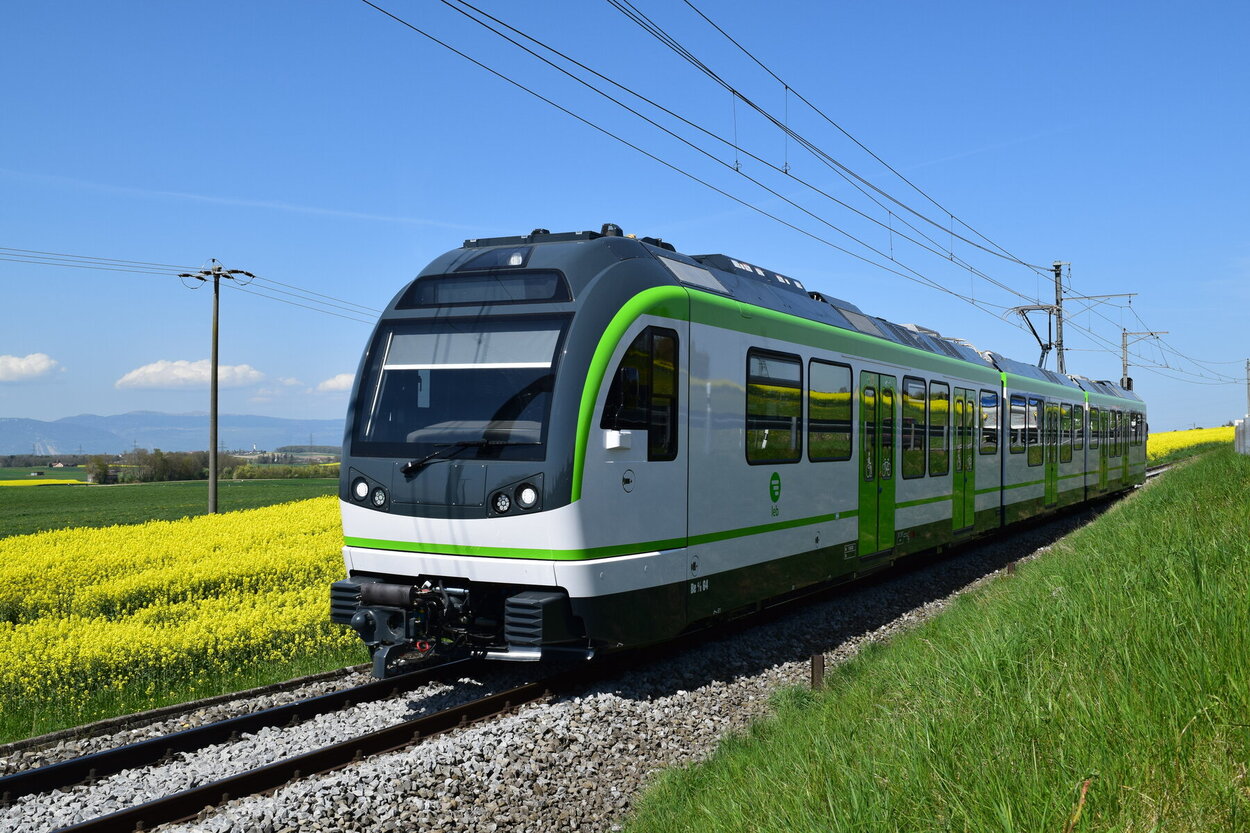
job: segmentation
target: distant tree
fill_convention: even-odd
[[[109,460],[104,456],[92,456],[86,465],[88,479],[93,482],[100,484],[106,483],[109,472]]]

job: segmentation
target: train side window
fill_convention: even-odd
[[[1027,465],[1032,466],[1042,465],[1044,457],[1044,451],[1041,441],[1041,434],[1043,411],[1043,400],[1039,398],[1028,398],[1026,433],[1026,440],[1028,448]]]
[[[646,430],[648,434],[648,460],[659,461],[676,459],[678,448],[678,338],[675,331],[649,326],[640,333],[630,345],[616,370],[607,398],[601,423],[601,428],[615,430]]]
[[[1123,412],[1116,410],[1113,415],[1114,450],[1115,456],[1122,456],[1124,453],[1124,430]]]
[[[1084,435],[1085,431],[1084,410],[1084,406],[1080,405],[1073,405],[1073,425],[1074,429],[1073,438],[1073,446],[1076,451],[1082,451],[1084,448]]]
[[[1026,430],[1026,404],[1024,396],[1012,395],[1010,401],[1009,448],[1012,454],[1024,453],[1026,446],[1025,438]]]
[[[1141,444],[1140,428],[1141,422],[1141,416],[1139,412],[1131,412],[1130,417],[1131,421],[1130,442],[1132,446],[1137,446]]]
[[[1073,458],[1072,436],[1073,430],[1073,406],[1066,403],[1061,404],[1059,449],[1060,453],[1060,462],[1070,462]]]
[[[948,474],[950,457],[948,438],[950,407],[949,385],[945,383],[932,382],[929,389],[928,442],[929,447],[928,464],[930,476],[941,476]]]
[[[982,389],[980,393],[980,433],[979,450],[980,454],[998,454],[1000,424],[999,417],[999,396],[997,392],[989,391]]]
[[[803,411],[802,361],[798,356],[767,351],[751,348],[747,355],[746,412],[746,455],[748,463],[755,464],[797,462],[801,457]]]
[[[925,452],[927,427],[926,410],[926,386],[923,380],[913,377],[904,377],[902,389],[902,419],[901,432],[902,478],[911,479],[924,476],[926,467]]]
[[[849,460],[852,455],[852,372],[849,366],[812,359],[809,363],[808,430],[808,457],[812,462]]]
[[[1089,410],[1089,448],[1094,449],[1099,448],[1100,440],[1099,432],[1100,424],[1100,410],[1092,406]]]

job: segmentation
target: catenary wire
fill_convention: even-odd
[[[745,96],[654,22],[628,0],[607,0],[608,3],[724,88],[822,161],[854,178],[886,199],[951,236],[988,253],[1011,261],[1036,271],[1046,268],[1022,260],[993,243],[1002,253],[993,250],[954,232],[951,228],[930,218],[877,186],[848,167],[781,121],[764,108]],[[953,222],[956,218],[951,212],[941,208]],[[972,228],[961,220],[961,225]],[[977,232],[983,239],[989,240]]]
[[[1008,259],[1032,269],[1044,270],[1046,267],[1030,264],[1016,256],[954,214],[924,190],[911,181],[794,88],[737,41],[689,0],[682,1],[785,88],[787,92],[792,94],[894,175],[940,210],[998,250]]]
[[[922,285],[926,285],[960,299],[989,314],[994,315],[979,302],[961,294],[905,266],[912,276],[852,251],[724,190],[680,167],[663,159],[601,126],[559,104],[518,81],[496,70],[393,13],[368,0],[361,0],[362,3],[438,45],[597,131],[623,144],[674,171],[741,205],[827,246],[863,262]],[[755,184],[821,222],[850,237],[871,250],[888,258],[877,250],[813,214],[777,192],[752,179]]]
[[[463,0],[454,0],[459,4],[505,28],[576,66],[708,136],[746,155],[776,172],[785,175],[820,195],[890,232],[944,259],[949,259],[976,276],[1024,300],[1034,300],[981,271],[949,250],[931,247],[897,230],[807,181],[771,163],[741,146],[690,120],[633,89],[599,72],[561,51]],[[463,10],[449,0],[439,0],[445,5],[483,27],[556,70],[693,149],[718,164],[742,173],[737,163],[732,165],[634,109],[618,99]],[[795,207],[868,248],[873,248],[838,227],[831,225],[795,203],[785,200]],[[907,225],[935,246],[941,245],[908,223]],[[782,199],[781,195],[748,176],[749,180]],[[879,254],[897,263],[896,256],[873,249]]]

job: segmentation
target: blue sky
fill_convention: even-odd
[[[1120,331],[1166,330],[1165,343],[1137,342],[1131,371],[1152,410],[1152,430],[1219,424],[1246,413],[1247,310],[1250,306],[1250,223],[1246,147],[1250,75],[1242,41],[1250,16],[1243,4],[1103,4],[699,2],[695,4],[786,82],[789,92],[682,3],[635,0],[636,6],[737,90],[873,186],[927,217],[931,225],[874,191],[876,202],[605,2],[481,3],[483,9],[738,145],[739,151],[658,114],[652,116],[712,153],[704,156],[511,47],[437,0],[389,0],[381,6],[676,167],[824,240],[794,231],[577,121],[355,0],[314,2],[38,3],[5,10],[6,48],[0,56],[4,116],[0,139],[0,416],[52,419],[79,413],[207,410],[210,294],[185,288],[166,266],[147,274],[37,264],[25,250],[201,268],[211,257],[262,279],[222,295],[223,412],[316,418],[342,416],[348,380],[371,328],[365,321],[433,257],[471,237],[620,225],[628,232],[662,237],[688,253],[723,252],[779,271],[897,322],[921,324],[1019,359],[1036,361],[1038,346],[1003,307],[1054,300],[1049,275],[959,241],[957,234],[1035,265],[1070,262],[1071,294],[1138,293],[1089,312],[1069,302],[1068,370],[1095,378],[1120,378]],[[931,202],[798,100],[800,94],[939,204]],[[932,253],[907,242],[902,217],[927,233]],[[867,217],[806,188],[806,181]]]

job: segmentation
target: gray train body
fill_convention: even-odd
[[[850,303],[808,291],[797,281],[722,255],[688,257],[661,241],[587,232],[552,234],[539,230],[527,236],[470,241],[435,260],[387,306],[361,359],[348,413],[340,488],[347,579],[332,586],[332,619],[355,628],[371,649],[379,677],[399,655],[469,652],[506,660],[531,660],[656,643],[787,595],[872,572],[905,555],[958,543],[1140,483],[1145,471],[1145,406],[1136,394],[1112,384],[1059,375],[863,313]]]

